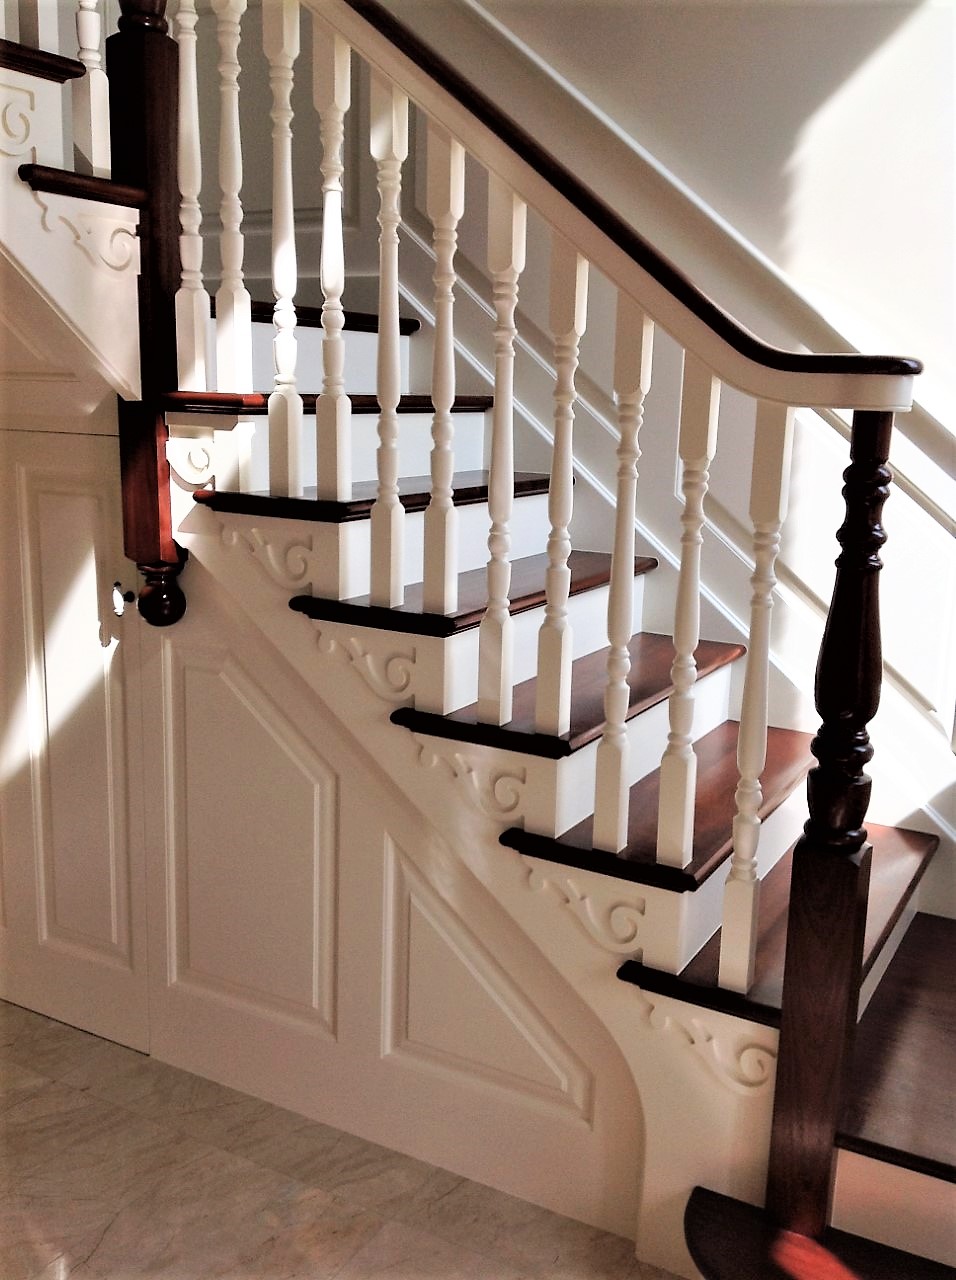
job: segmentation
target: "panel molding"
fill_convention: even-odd
[[[382,1056],[441,1071],[482,1086],[498,1089],[592,1125],[594,1080],[591,1073],[491,953],[431,885],[400,845],[387,832],[384,841],[385,875],[383,905],[384,940],[382,1010]],[[418,910],[467,970],[469,974],[542,1061],[555,1080],[550,1086],[440,1047],[415,1040],[410,1030],[411,930],[413,909]]]
[[[167,889],[167,985],[187,989],[258,1014],[303,1026],[334,1041],[337,1033],[337,981],[338,777],[292,725],[279,707],[227,648],[193,644],[186,653],[183,645],[166,638],[163,643],[163,676],[166,725]],[[187,678],[190,673],[202,673],[221,682],[225,690],[248,712],[313,789],[313,808],[310,1002],[305,1004],[247,982],[234,981],[202,970],[191,956],[190,935],[187,811]]]

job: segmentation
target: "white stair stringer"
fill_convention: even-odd
[[[389,712],[412,701],[420,669],[429,659],[419,636],[356,629],[348,638],[332,637],[289,609],[290,575],[281,547],[230,533],[232,518],[204,509],[191,516],[176,537],[233,598],[317,695],[315,714],[332,714],[364,747],[601,1020],[622,1051],[641,1099],[645,1149],[636,1164],[641,1206],[633,1232],[639,1257],[690,1279],[697,1275],[683,1242],[682,1212],[692,1186],[702,1184],[755,1203],[762,1195],[769,1138],[777,1031],[642,991],[615,978],[621,961],[655,951],[659,937],[687,935],[679,920],[694,894],[674,894],[569,868],[534,863],[497,842],[503,828],[522,823],[533,787],[529,758],[505,752],[472,753],[455,745],[439,759],[409,732],[390,723]]]
[[[16,121],[16,135],[12,140],[5,134],[0,147],[0,297],[4,297],[4,313],[29,335],[33,330],[41,336],[42,348],[35,356],[55,356],[60,366],[66,358],[71,382],[87,380],[90,370],[124,399],[138,399],[140,390],[137,280],[139,267],[138,210],[72,196],[33,191],[16,175],[20,163],[62,163],[46,120],[59,118],[59,108],[41,111],[36,79],[5,70],[0,77],[0,111],[5,121]],[[13,305],[26,315],[12,313]]]

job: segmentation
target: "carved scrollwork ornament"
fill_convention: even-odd
[[[417,659],[417,650],[413,645],[409,651],[398,651],[379,655],[364,646],[357,637],[353,636],[343,639],[324,628],[317,628],[316,645],[323,655],[337,658],[351,665],[363,679],[372,692],[385,701],[406,703],[410,698]]]
[[[463,783],[465,795],[474,806],[490,817],[501,819],[512,816],[522,805],[526,774],[524,768],[512,771],[482,762],[468,760],[461,752],[453,751],[446,753],[417,738],[418,748],[418,763],[424,769],[443,770],[450,779]]]
[[[631,900],[612,900],[599,903],[570,876],[561,876],[552,871],[546,871],[525,859],[528,870],[528,885],[533,891],[550,893],[569,910],[586,933],[603,948],[613,954],[636,958],[641,954],[640,932],[645,919],[646,903],[644,897]]]

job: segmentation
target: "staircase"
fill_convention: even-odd
[[[956,928],[920,889],[940,842],[937,833],[863,822],[869,799],[867,725],[879,703],[880,649],[876,585],[892,413],[907,410],[918,362],[892,357],[793,354],[765,346],[735,323],[372,0],[312,0],[314,96],[323,142],[322,309],[296,306],[289,91],[299,46],[299,5],[264,0],[264,46],[271,77],[274,159],[273,307],[251,301],[243,281],[238,120],[230,104],[242,0],[216,3],[221,100],[222,278],[213,302],[202,284],[194,5],[180,4],[173,44],[146,6],[128,0],[109,58],[114,107],[113,178],[72,178],[35,162],[20,168],[21,185],[141,210],[140,385],[119,410],[127,551],[147,577],[139,612],[155,626],[171,627],[185,616],[194,560],[310,688],[315,710],[349,731],[608,1029],[634,1074],[647,1128],[636,1231],[638,1256],[708,1280],[779,1277],[778,1227],[817,1239],[860,1279],[953,1277],[954,1135],[950,1111],[956,1015],[949,964]],[[818,735],[788,703],[770,625],[799,405],[853,412],[838,575],[817,673]],[[352,56],[371,65],[370,133],[379,200],[379,308],[376,317],[344,310],[343,164]],[[706,501],[720,423],[720,435],[748,443],[750,619],[736,629],[706,604]],[[464,216],[466,153],[488,187],[485,235],[492,294],[486,350],[464,354],[488,373],[483,393],[458,395],[456,381],[468,368],[453,324],[458,226]],[[418,105],[417,161],[424,169],[436,288],[430,311],[400,318],[399,193],[409,134],[408,96]],[[521,430],[515,362],[526,266],[531,311],[546,291],[554,410],[547,446]],[[590,268],[595,327],[612,336],[613,441],[574,423],[588,317]],[[642,446],[653,476],[658,452],[679,453],[679,514],[664,545],[635,541]],[[164,90],[143,113],[165,116],[179,58],[178,193],[159,144],[144,145],[121,94]],[[616,451],[616,491],[595,503],[591,453]],[[0,61],[27,77],[43,74],[27,50],[5,43]],[[701,1068],[698,1099],[681,1104],[687,1049]],[[584,488],[583,538],[569,532],[577,489]],[[432,345],[431,385],[412,381],[426,363],[414,348]],[[178,222],[182,277],[168,245],[173,208]],[[549,221],[550,265],[537,241]],[[132,324],[129,298],[113,323]]]

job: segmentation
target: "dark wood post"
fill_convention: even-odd
[[[833,595],[816,673],[816,705],[823,722],[811,748],[818,762],[808,777],[809,820],[794,851],[780,1037],[766,1208],[782,1226],[809,1236],[818,1236],[828,1222],[832,1189],[834,1146],[858,1007],[871,852],[863,825],[872,786],[864,770],[873,753],[866,727],[879,706],[882,666],[878,597],[879,551],[886,538],[880,519],[891,476],[887,463],[893,415],[885,412],[856,412],[853,419],[850,466],[845,473],[846,520],[837,535],[841,547]]]
[[[180,281],[177,156],[178,50],[167,33],[166,0],[120,0],[118,31],[105,42],[110,94],[112,177],[117,181],[146,189],[147,201],[140,222],[141,272],[139,282],[139,308],[142,399],[138,402],[119,402],[119,419],[125,551],[145,575],[146,584],[139,596],[140,613],[153,625],[169,625],[182,617],[187,604],[177,581],[185,557],[173,539],[170,513],[169,470],[165,455],[167,429],[158,396],[177,387],[175,296]]]

